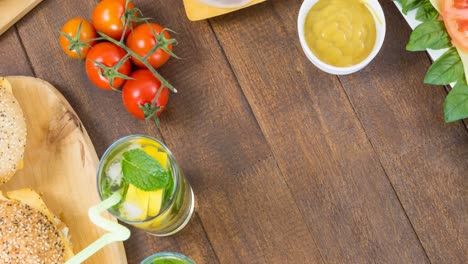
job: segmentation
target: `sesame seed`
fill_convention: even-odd
[[[6,88],[2,86],[2,82],[0,82],[0,183],[3,183],[9,180],[16,171],[18,165],[23,158],[26,140],[26,125],[21,107],[12,94]]]
[[[0,217],[3,228],[0,231],[0,263],[23,263],[27,264],[31,263],[64,263],[65,257],[64,255],[65,247],[60,237],[58,229],[55,226],[43,213],[23,203],[9,200],[0,200]]]

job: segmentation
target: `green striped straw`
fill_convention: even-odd
[[[102,248],[107,245],[113,242],[127,240],[130,236],[130,230],[124,226],[117,223],[109,220],[99,214],[104,211],[119,203],[121,199],[120,193],[116,192],[114,194],[97,205],[90,208],[88,212],[88,215],[92,222],[103,229],[110,232],[105,234],[98,239],[66,262],[66,264],[77,264],[81,263],[90,257]]]

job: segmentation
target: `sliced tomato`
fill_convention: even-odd
[[[449,34],[453,41],[457,46],[465,51],[468,51],[468,0],[444,0],[442,3],[442,14],[446,28]]]

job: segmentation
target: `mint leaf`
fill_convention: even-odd
[[[468,85],[461,82],[458,82],[455,86],[450,92],[446,98],[444,105],[444,116],[446,122],[451,122],[462,119],[468,117]]]
[[[439,49],[446,48],[451,46],[451,40],[448,34],[442,21],[426,21],[415,28],[415,30],[411,33],[409,41],[406,47],[407,51],[424,51],[427,49]]]
[[[169,173],[162,167],[160,163],[141,149],[133,149],[123,153],[121,162],[123,177],[127,182],[144,191],[151,191],[163,188],[166,186],[169,180]]]
[[[427,84],[442,85],[446,85],[456,81],[461,80],[464,76],[464,70],[462,62],[460,56],[455,48],[451,48],[446,52],[438,59],[432,64],[425,76],[424,81]]]
[[[423,0],[403,0],[401,1],[402,7],[402,12],[406,15],[408,11],[410,11],[420,6],[423,2]]]
[[[430,1],[426,0],[418,9],[416,15],[416,19],[420,21],[436,21],[439,16],[439,14],[437,10],[435,9]]]

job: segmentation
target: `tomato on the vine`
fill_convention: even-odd
[[[62,48],[67,55],[72,58],[79,59],[85,58],[91,46],[95,44],[96,32],[92,24],[85,20],[81,18],[72,18],[64,24],[61,30],[61,34],[59,38],[60,44]]]
[[[121,61],[127,54],[123,49],[109,42],[103,42],[97,44],[91,48],[86,58],[86,72],[90,80],[97,86],[102,89],[107,90],[120,87],[125,81],[124,77],[131,73],[131,64],[129,60]],[[113,79],[112,87],[111,84],[111,80]],[[119,61],[121,65],[119,67]],[[117,67],[119,69],[113,69]]]
[[[98,31],[117,40],[121,39],[124,29],[124,23],[127,16],[135,16],[136,18],[137,13],[135,12],[132,14],[126,14],[126,0],[104,0],[97,4],[92,14],[92,22],[96,29]],[[130,1],[127,7],[127,11],[134,8],[134,4]],[[125,31],[125,35],[129,35],[130,29],[130,25],[128,25]],[[136,27],[136,22],[132,20],[131,25],[133,27]]]
[[[159,25],[154,23],[146,23],[138,26],[131,32],[127,38],[126,45],[134,52],[141,57],[145,57],[155,45],[161,46],[155,50],[148,58],[148,62],[152,67],[157,68],[161,66],[167,62],[171,55],[168,53],[172,53],[172,43],[176,41],[171,39],[169,32]],[[143,63],[136,58],[132,57],[132,62],[137,66],[142,67],[146,67]],[[158,36],[154,37],[153,30]],[[164,34],[160,33],[164,30]]]
[[[122,96],[123,102],[128,112],[139,119],[152,119],[158,123],[158,117],[167,105],[169,94],[168,88],[163,87],[157,99],[155,99],[159,89],[161,89],[161,83],[148,69],[140,69],[133,72],[130,76],[132,79],[126,81],[122,90]]]
[[[468,51],[468,0],[444,0],[442,3],[442,14],[445,25],[448,32],[450,36],[457,46],[463,50]]]

